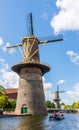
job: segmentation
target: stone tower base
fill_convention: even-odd
[[[50,68],[48,66],[39,64],[38,65],[32,64],[19,64],[15,65],[11,68],[18,73],[20,77],[19,82],[19,87],[18,91],[17,102],[15,112],[15,114],[19,115],[20,114],[24,114],[39,115],[46,115],[47,113],[45,102],[44,92],[43,87],[42,76],[45,72],[49,71]]]

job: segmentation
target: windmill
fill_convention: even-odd
[[[28,24],[27,22],[28,33],[22,40],[22,44],[18,44],[13,46],[6,47],[9,48],[17,47],[20,48],[21,45],[23,47],[22,56],[22,62],[20,64],[16,64],[12,66],[12,70],[16,72],[19,76],[19,86],[17,100],[15,112],[15,114],[19,115],[22,114],[40,115],[46,115],[47,113],[45,102],[45,98],[44,94],[43,85],[42,77],[45,73],[50,71],[50,67],[49,66],[45,64],[41,64],[40,62],[39,49],[39,45],[43,45],[50,42],[62,41],[63,40],[62,36],[50,37],[38,38],[34,36],[33,30],[33,26],[32,13],[29,13],[28,16]]]
[[[57,91],[55,92],[55,96],[54,101],[56,105],[56,108],[60,108],[60,100],[61,100],[59,96],[59,93],[64,93],[66,91],[59,91],[59,85],[57,85]]]

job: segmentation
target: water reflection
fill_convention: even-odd
[[[47,118],[44,116],[27,116],[29,117],[25,117],[21,118],[16,130],[45,130],[44,127],[45,127],[43,123],[45,122],[43,121]]]
[[[79,114],[66,114],[64,119],[60,121],[49,121],[49,115],[47,116],[28,116],[14,117],[4,118],[0,118],[0,130],[79,130]]]

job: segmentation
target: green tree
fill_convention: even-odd
[[[8,102],[8,100],[7,96],[3,95],[5,94],[0,93],[0,108],[3,108],[3,110],[6,106]]]
[[[59,105],[64,105],[65,107],[65,104],[63,102]]]
[[[4,89],[4,88],[1,84],[0,86],[0,93],[3,93]]]
[[[10,107],[15,108],[16,106],[16,100],[12,99],[9,99],[9,106],[12,106]]]
[[[54,102],[52,102],[48,100],[46,102],[46,107],[49,108],[55,108],[55,106]]]
[[[65,105],[65,109],[72,109],[72,105]]]
[[[14,111],[16,106],[16,100],[12,99],[8,99],[8,102],[4,110],[7,111]]]
[[[72,107],[72,108],[76,108],[76,102],[73,102]]]
[[[16,102],[17,101],[12,99],[8,99],[8,98],[4,93],[4,87],[0,85],[0,109],[1,107],[4,111],[8,111],[15,110]]]
[[[51,108],[51,101],[47,100],[46,102],[46,106],[47,108]]]
[[[74,102],[72,105],[72,108],[77,109],[79,108],[79,101],[76,101],[78,102]]]
[[[53,101],[51,104],[51,108],[55,108],[55,105]]]

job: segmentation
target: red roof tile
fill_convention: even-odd
[[[4,94],[6,94],[17,93],[18,91],[18,89],[16,88],[8,88],[4,90]]]

